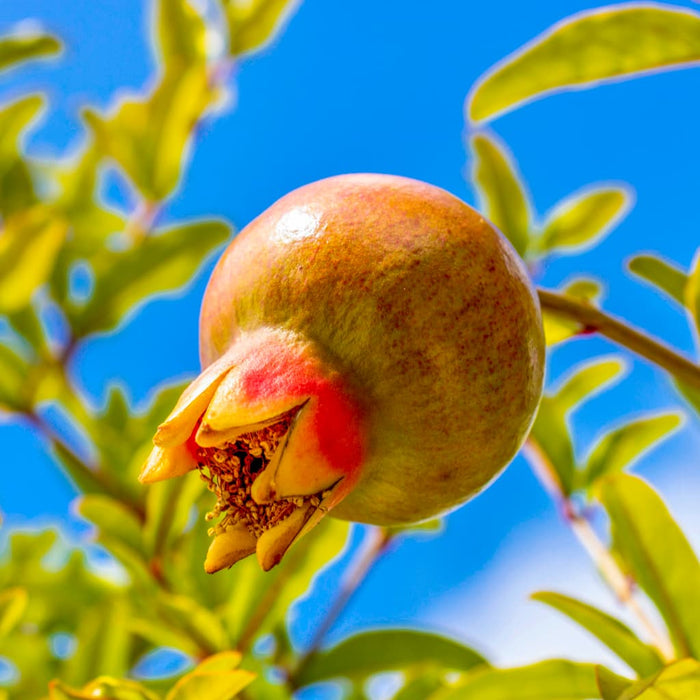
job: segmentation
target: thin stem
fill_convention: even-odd
[[[700,390],[700,366],[645,333],[635,329],[623,321],[613,317],[584,301],[578,300],[556,292],[539,288],[538,293],[542,308],[551,313],[580,323],[585,331],[597,332],[666,370],[677,379],[695,388]]]
[[[288,680],[292,688],[296,688],[296,679],[306,667],[311,660],[318,652],[327,634],[338,619],[363,583],[372,569],[387,549],[393,538],[393,533],[383,528],[373,528],[370,532],[365,543],[350,566],[336,598],[318,627],[307,650],[301,657],[294,670],[290,675]]]
[[[535,473],[545,488],[562,507],[562,511],[573,532],[596,566],[616,597],[638,621],[666,662],[675,659],[674,647],[665,631],[656,627],[634,596],[633,580],[623,572],[606,546],[600,539],[588,520],[578,512],[575,505],[562,489],[554,467],[536,441],[530,436],[526,443],[525,454]]]

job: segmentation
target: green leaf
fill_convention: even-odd
[[[531,595],[533,599],[546,604],[559,611],[590,632],[641,676],[653,674],[663,666],[663,661],[655,650],[643,642],[625,625],[615,618],[592,606],[568,596],[552,592],[541,592]]]
[[[392,700],[424,700],[432,696],[445,686],[444,678],[440,674],[421,671],[415,678],[409,679],[401,689],[393,696]]]
[[[157,41],[159,53],[166,66],[178,61],[188,65],[206,60],[206,25],[202,17],[187,0],[159,0],[157,4]]]
[[[7,345],[0,343],[0,410],[5,409],[20,411],[28,407],[29,401],[25,391],[26,378],[30,370],[27,361]]]
[[[146,238],[138,245],[126,251],[112,254],[101,269],[95,270],[95,282],[93,294],[85,307],[68,309],[68,317],[76,333],[80,336],[110,330],[122,322],[125,316],[153,295],[177,289],[190,282],[207,255],[228,238],[229,228],[222,222],[213,220],[196,222],[171,228],[162,233]]]
[[[32,60],[54,56],[60,53],[62,49],[62,43],[55,37],[46,33],[24,34],[18,33],[4,36],[0,38],[0,72],[17,66],[17,64]]]
[[[435,634],[408,630],[380,630],[358,634],[349,638],[332,648],[321,652],[312,657],[297,679],[300,686],[341,677],[361,679],[381,672],[408,669],[412,667],[434,665],[444,669],[465,671],[488,663],[480,654],[456,641]]]
[[[700,663],[694,659],[684,659],[671,664],[654,677],[634,684],[622,693],[617,700],[696,700],[700,695]]]
[[[125,546],[129,547],[137,555],[146,556],[143,542],[142,523],[132,510],[120,501],[107,495],[90,494],[81,497],[78,503],[78,511],[82,516],[96,525],[100,532],[104,534],[109,540],[118,540]]]
[[[27,607],[28,599],[27,591],[23,588],[18,587],[14,587],[0,592],[0,637],[8,635],[19,621],[22,617]]]
[[[231,700],[255,679],[255,674],[244,670],[226,671],[202,671],[196,669],[180,679],[167,695],[165,700],[200,700],[205,697],[209,700]]]
[[[240,664],[242,656],[240,652],[236,651],[225,651],[220,653],[210,656],[203,660],[194,671],[200,672],[205,671],[228,671],[236,669]]]
[[[584,664],[563,660],[550,660],[523,667],[504,669],[492,669],[480,670],[467,674],[464,680],[451,689],[437,694],[440,700],[589,700],[598,696],[595,667],[593,664]]]
[[[621,221],[631,208],[632,198],[630,190],[620,187],[591,187],[582,192],[577,193],[558,204],[548,215],[544,223],[541,236],[538,241],[538,250],[545,254],[573,250],[578,251],[592,247]]]
[[[673,383],[681,395],[693,408],[700,415],[700,390],[674,379]]]
[[[49,278],[57,255],[67,233],[66,225],[62,220],[53,218],[47,210],[39,206],[24,213],[15,215],[6,222],[0,243],[0,313],[16,312],[28,306],[36,290]]]
[[[567,413],[618,381],[625,373],[627,366],[622,358],[611,356],[607,358],[599,358],[579,364],[568,374],[555,393],[557,403],[562,411]]]
[[[690,545],[658,494],[641,479],[625,474],[616,474],[599,480],[598,495],[610,518],[614,549],[621,557],[639,584],[655,604],[666,622],[679,656],[700,656],[700,564]]]
[[[508,239],[521,257],[525,257],[528,250],[532,216],[529,198],[512,157],[505,147],[492,136],[480,132],[471,138],[471,148],[474,154],[472,176],[479,198],[480,209],[485,215]]]
[[[603,700],[617,700],[619,697],[632,683],[629,679],[619,676],[606,668],[602,666],[596,666],[596,678],[600,695]]]
[[[298,4],[298,0],[252,0],[248,2],[241,0],[222,0],[223,7],[228,24],[230,53],[233,56],[239,56],[259,49],[272,40],[292,14]]]
[[[101,677],[89,683],[80,690],[73,689],[58,680],[50,682],[49,700],[87,700],[97,698],[102,698],[106,700],[159,700],[158,696],[135,681],[127,680],[121,680],[105,677]]]
[[[160,593],[158,603],[166,618],[178,629],[185,632],[203,648],[217,651],[224,650],[229,644],[229,640],[220,618],[215,612],[204,607],[188,596]]]
[[[653,285],[679,304],[683,306],[685,302],[684,296],[688,278],[687,274],[678,266],[651,254],[640,254],[634,256],[628,261],[627,266],[630,272]]]
[[[554,345],[587,331],[579,323],[561,317],[543,310],[543,322],[546,342],[548,346]],[[599,303],[602,297],[602,288],[599,282],[590,278],[580,277],[570,281],[559,290],[566,295],[595,305]]]
[[[694,321],[697,332],[700,334],[700,249],[698,249],[695,256],[685,289],[684,299],[685,305]]]
[[[578,13],[558,23],[498,64],[481,78],[471,92],[468,102],[468,116],[472,121],[482,122],[531,100],[563,90],[594,86],[603,81],[642,74],[653,70],[685,67],[700,59],[700,17],[694,12],[680,8],[631,3]]]
[[[671,435],[683,423],[683,415],[679,413],[667,413],[643,417],[629,422],[605,434],[595,445],[587,459],[585,469],[581,476],[582,486],[588,488],[604,475],[619,471],[630,466],[657,443]]]

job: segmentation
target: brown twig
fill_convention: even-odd
[[[586,302],[549,290],[538,288],[538,294],[542,309],[561,317],[578,322],[585,330],[597,332],[666,370],[677,379],[695,388],[700,390],[700,366],[642,331],[636,330],[623,321],[615,318]]]

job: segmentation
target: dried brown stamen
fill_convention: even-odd
[[[217,495],[217,502],[213,510],[207,514],[206,519],[212,520],[223,514],[221,521],[210,530],[209,535],[217,535],[236,523],[243,523],[256,537],[286,518],[297,508],[308,502],[317,506],[320,501],[320,494],[309,497],[298,497],[278,500],[268,504],[258,504],[251,498],[251,488],[256,478],[266,468],[279,444],[289,429],[294,415],[287,414],[278,422],[254,432],[242,434],[236,440],[217,447],[198,447],[197,458],[197,467],[209,490]]]

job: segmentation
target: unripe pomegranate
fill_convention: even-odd
[[[221,515],[204,567],[212,573],[256,552],[265,571],[278,563],[291,544],[325,516],[390,526],[420,521],[460,505],[491,481],[516,454],[530,427],[542,389],[544,347],[539,305],[523,266],[507,241],[479,214],[449,193],[424,183],[394,176],[359,174],[331,178],[305,186],[282,198],[242,231],[223,254],[209,282],[201,312],[200,345],[203,373],[188,387],[153,439],[156,445],[140,477],[146,483],[198,469],[218,498],[212,517]]]

